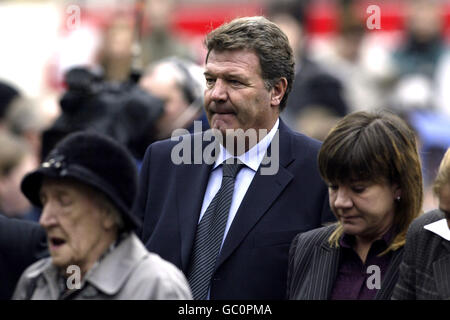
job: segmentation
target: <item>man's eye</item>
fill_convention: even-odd
[[[234,86],[238,86],[242,85],[242,82],[238,80],[234,79],[231,79],[227,81],[229,82],[229,83]]]
[[[215,80],[211,78],[207,78],[206,80],[206,84],[208,87],[212,87],[210,86],[214,85]]]

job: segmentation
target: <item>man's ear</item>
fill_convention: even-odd
[[[272,88],[271,91],[271,106],[280,106],[282,100],[286,92],[287,87],[288,83],[286,78],[282,77],[275,84]]]

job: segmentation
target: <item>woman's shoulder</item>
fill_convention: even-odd
[[[300,233],[296,235],[291,244],[291,248],[290,253],[293,254],[295,252],[312,250],[315,247],[323,244],[328,245],[328,240],[331,234],[335,231],[337,227],[337,223],[335,223],[330,225],[310,230],[306,232]]]
[[[326,226],[310,230],[299,234],[294,238],[294,242],[295,240],[304,242],[305,241],[309,242],[310,243],[320,243],[324,241],[327,241],[330,235],[335,231],[337,227],[337,223],[333,223],[333,224]]]

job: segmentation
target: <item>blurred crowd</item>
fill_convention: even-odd
[[[54,93],[57,113],[47,112],[42,100],[34,99],[21,89],[21,83],[14,83],[0,74],[0,212],[6,216],[37,221],[40,212],[29,203],[20,191],[20,182],[25,173],[36,168],[46,154],[62,138],[71,132],[88,129],[108,134],[126,146],[140,164],[147,146],[154,141],[169,138],[175,129],[184,128],[192,132],[194,120],[202,121],[202,130],[208,129],[208,125],[203,109],[203,93],[205,84],[202,67],[205,51],[199,34],[184,32],[180,20],[184,10],[191,8],[220,8],[226,1],[148,0],[144,1],[88,1],[70,1],[81,9],[79,26],[71,30],[65,22],[78,12],[62,10],[61,47],[57,49],[43,79],[46,87]],[[387,109],[395,112],[408,122],[415,131],[420,144],[425,188],[424,211],[437,207],[429,189],[443,155],[450,145],[450,54],[448,47],[449,2],[444,0],[405,0],[387,1],[329,0],[312,1],[302,0],[264,1],[247,2],[247,11],[236,11],[235,15],[263,14],[278,25],[288,36],[296,58],[296,74],[293,89],[282,117],[292,128],[322,141],[339,119],[353,111]],[[373,13],[365,11],[370,4],[380,4],[380,28],[369,29],[367,21]],[[387,17],[394,8],[401,17],[402,28],[386,30]],[[332,21],[331,31],[322,32],[314,28],[316,21],[328,22]],[[237,1],[229,5],[238,8],[243,4]],[[200,18],[192,16],[192,25]],[[213,26],[204,25],[204,33]],[[6,1],[7,5],[13,5],[17,1]],[[224,21],[234,17],[223,16]]]

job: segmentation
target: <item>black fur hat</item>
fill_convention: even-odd
[[[43,177],[62,178],[70,178],[76,180],[92,187],[106,195],[111,202],[122,214],[126,229],[134,229],[140,225],[139,219],[131,212],[137,189],[137,172],[136,165],[131,155],[122,145],[108,137],[94,132],[83,131],[70,134],[58,143],[38,169],[26,175],[22,181],[21,188],[26,197],[36,206],[42,207],[39,195]]]

